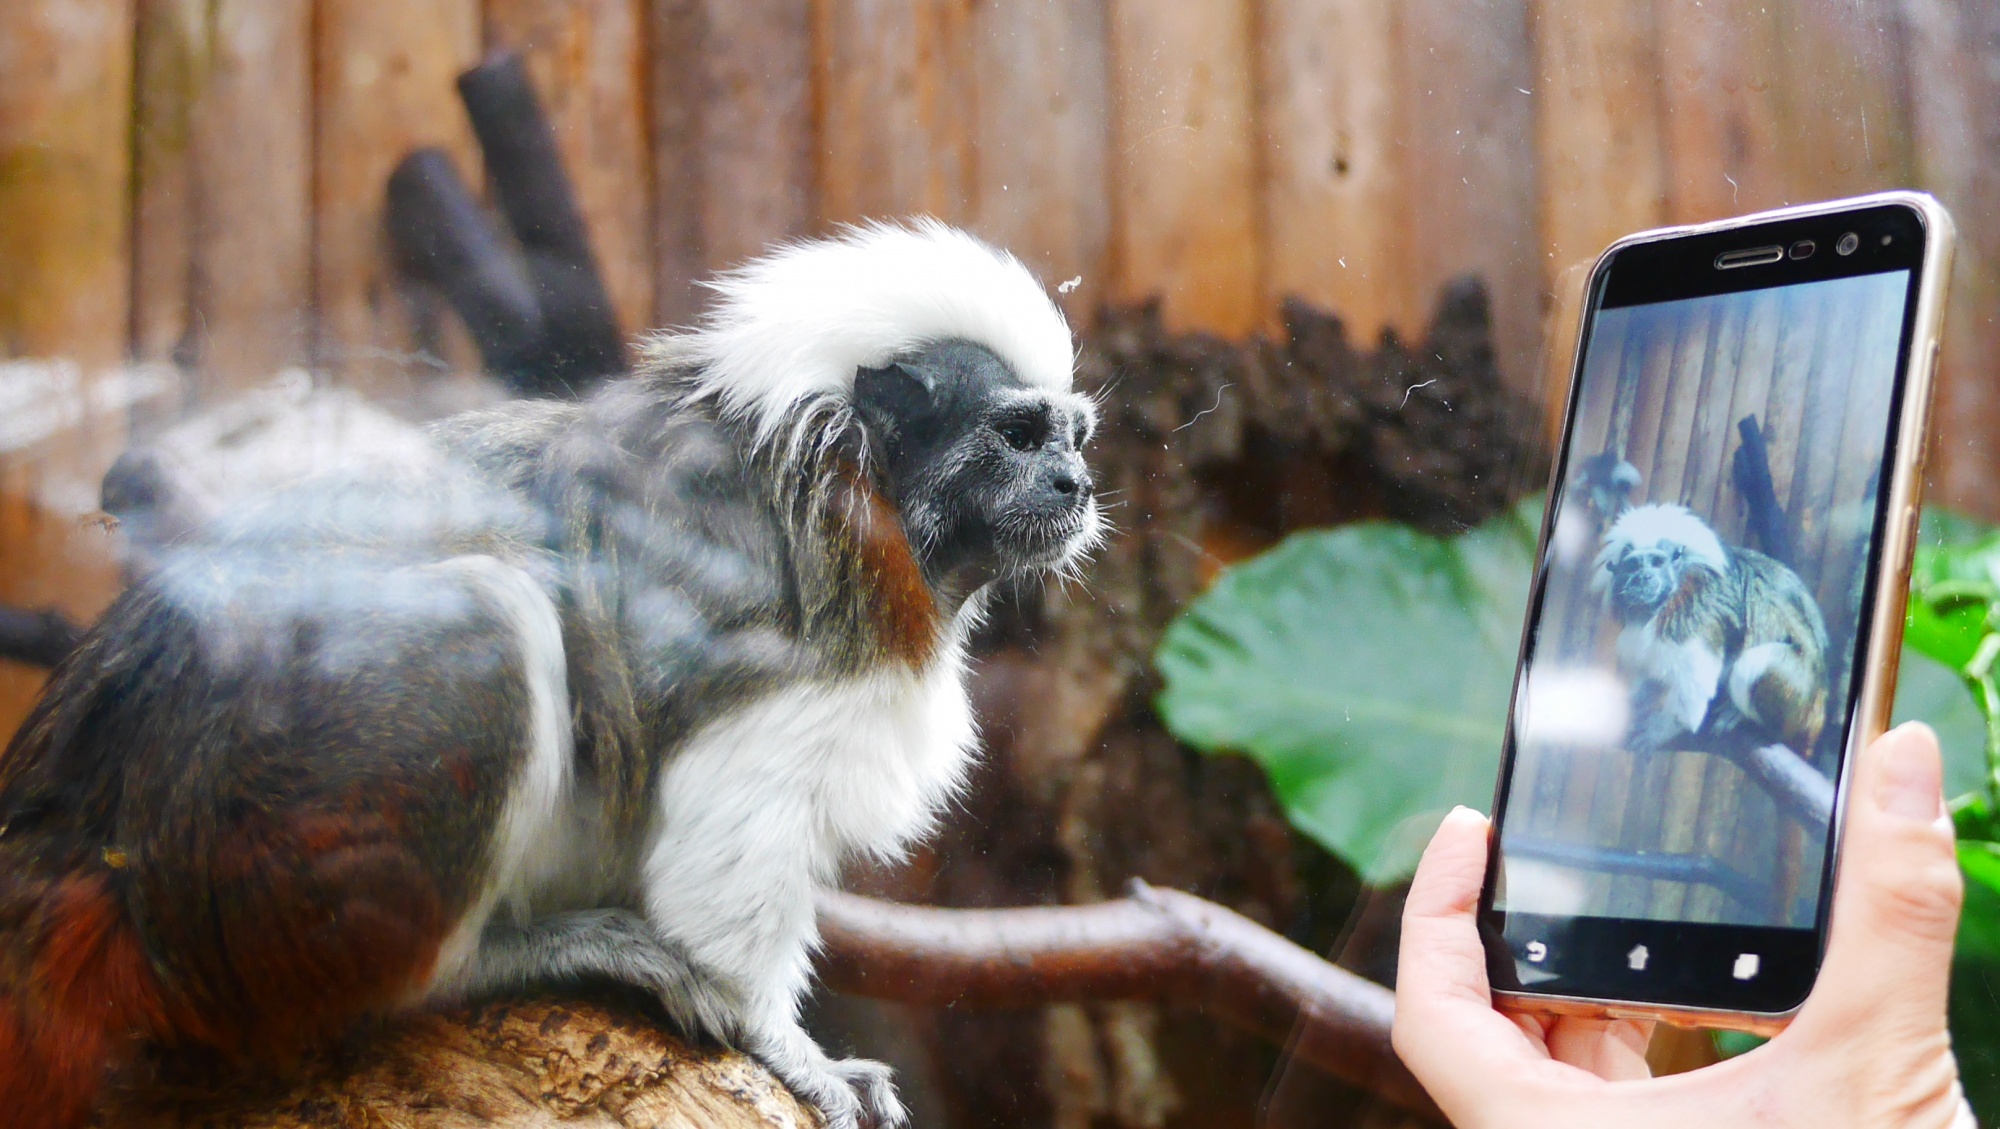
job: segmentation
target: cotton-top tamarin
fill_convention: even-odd
[[[1636,468],[1610,449],[1582,460],[1575,484],[1582,493],[1584,502],[1600,530],[1631,508],[1629,499],[1640,484],[1641,478]]]
[[[1617,641],[1618,665],[1632,687],[1631,747],[1642,752],[1666,748],[1695,734],[1743,734],[1764,743],[1778,742],[1808,756],[1824,724],[1827,700],[1827,635],[1820,609],[1797,575],[1781,563],[1751,549],[1724,545],[1708,525],[1682,506],[1649,504],[1625,511],[1605,533],[1592,582],[1621,626]]]
[[[522,402],[447,421],[436,429],[437,471],[314,480],[172,544],[61,667],[0,762],[0,1110],[21,1129],[62,1129],[85,1120],[109,1077],[147,1043],[274,1061],[369,1014],[568,977],[607,977],[651,992],[689,1033],[742,1047],[839,1127],[904,1120],[885,1066],[825,1055],[796,1019],[815,939],[813,894],[857,856],[894,857],[925,831],[961,781],[976,741],[963,680],[966,637],[995,581],[1075,564],[1100,535],[1084,448],[1094,406],[1071,388],[1072,342],[1060,313],[1020,263],[955,230],[926,221],[791,245],[720,279],[715,311],[693,331],[654,338],[639,373],[580,403]]]

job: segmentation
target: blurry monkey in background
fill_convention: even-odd
[[[1605,532],[1592,583],[1622,627],[1617,640],[1618,665],[1632,688],[1632,723],[1627,745],[1637,751],[1656,751],[1699,736],[1781,743],[1803,755],[1813,748],[1825,720],[1828,638],[1820,609],[1798,576],[1782,563],[1748,548],[1726,546],[1708,525],[1682,506],[1649,504],[1624,511]]]
[[[1613,450],[1609,449],[1583,460],[1577,476],[1577,484],[1584,492],[1586,501],[1600,531],[1630,509],[1630,498],[1640,484],[1641,477],[1637,469]]]
[[[1630,498],[1642,481],[1638,471],[1614,450],[1608,449],[1598,454],[1584,458],[1568,484],[1568,492],[1581,503],[1555,506],[1556,523],[1551,542],[1554,558],[1566,568],[1587,569],[1605,531],[1613,520],[1630,508]]]

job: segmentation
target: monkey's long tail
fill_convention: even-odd
[[[49,866],[25,850],[0,850],[0,932],[7,938],[0,952],[0,1120],[19,1129],[76,1129],[99,1104],[112,1071],[130,1062],[142,1041],[191,1035],[188,1011],[170,1000],[105,871],[79,867],[48,878]]]

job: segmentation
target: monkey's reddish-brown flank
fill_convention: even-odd
[[[282,829],[275,815],[254,820],[218,847],[214,878],[224,902],[209,922],[215,941],[205,958],[164,966],[150,956],[112,883],[128,875],[132,860],[111,849],[36,889],[13,874],[0,891],[0,907],[23,924],[15,935],[28,939],[25,975],[7,976],[15,991],[0,998],[0,1105],[14,1125],[35,1129],[76,1126],[90,1113],[111,1071],[142,1042],[173,1048],[202,1048],[247,1061],[277,1062],[411,996],[429,975],[447,926],[436,893],[399,861],[378,815],[304,815]],[[328,875],[353,879],[346,897],[330,897],[323,886]]]
[[[51,1125],[77,1125],[90,1111],[102,1084],[104,1066],[141,1037],[198,1036],[203,1029],[184,1008],[171,1006],[134,933],[101,877],[83,876],[64,879],[48,887],[33,912],[41,943],[30,953],[10,956],[29,964],[20,995],[0,999],[0,1107],[16,1118],[47,1111]]]

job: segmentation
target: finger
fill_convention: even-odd
[[[1550,1029],[1547,1041],[1549,1052],[1555,1059],[1611,1081],[1651,1078],[1651,1069],[1646,1057],[1654,1026],[1648,1021],[1563,1017]]]
[[[1550,1028],[1553,1022],[1554,1017],[1539,1013],[1507,1011],[1503,1012],[1533,1043],[1546,1045]]]
[[[1486,863],[1488,826],[1483,816],[1461,807],[1446,817],[1426,850],[1406,899],[1399,959],[1393,1043],[1399,1055],[1447,1112],[1492,1090],[1518,1063],[1546,1060],[1538,1039],[1493,1008],[1482,946],[1474,919]]]
[[[1952,830],[1943,806],[1941,760],[1935,736],[1927,726],[1910,722],[1876,740],[1858,756],[1849,796],[1828,948],[1814,991],[1795,1025],[1804,1036],[1820,1032],[1852,1039],[1855,1023],[1866,1024],[1886,1033],[1943,1033],[1950,963],[1962,894]]]
[[[1483,815],[1461,806],[1446,816],[1423,854],[1406,899],[1398,969],[1399,987],[1406,985],[1427,997],[1443,996],[1463,1000],[1490,1010],[1491,1000],[1483,948],[1477,933],[1475,915],[1487,862],[1489,826]]]

